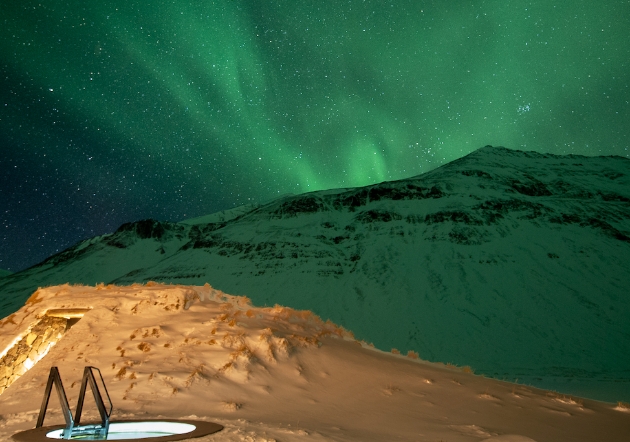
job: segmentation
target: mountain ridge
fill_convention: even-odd
[[[595,380],[623,387],[630,398],[630,358],[623,349],[630,347],[630,302],[625,294],[630,286],[630,274],[624,263],[630,261],[630,160],[620,157],[558,156],[488,146],[424,174],[405,179],[356,188],[326,190],[285,197],[206,223],[171,223],[148,220],[124,224],[116,232],[85,241],[25,271],[0,280],[3,312],[15,311],[37,285],[100,282],[122,284],[151,281],[181,284],[210,284],[225,292],[248,296],[261,305],[281,304],[312,311],[343,325],[381,349],[417,350],[424,359],[470,365],[483,373],[499,377],[537,378],[542,374]],[[526,351],[509,351],[516,345]]]

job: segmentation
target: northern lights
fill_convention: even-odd
[[[34,264],[84,238],[110,232],[123,223],[149,217],[175,221],[277,196],[329,188],[358,186],[420,174],[487,144],[562,154],[629,156],[630,135],[630,2],[528,1],[417,2],[413,1],[268,2],[233,0],[193,2],[167,1],[110,1],[89,3],[63,0],[0,3],[0,142],[0,210],[1,218],[0,267],[16,271]]]

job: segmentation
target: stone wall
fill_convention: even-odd
[[[49,349],[60,340],[68,327],[68,319],[61,317],[44,316],[30,331],[30,332],[15,344],[0,360],[0,394],[36,363],[40,359],[46,354]]]

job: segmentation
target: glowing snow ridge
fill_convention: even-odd
[[[144,439],[146,438],[170,436],[178,434],[184,434],[189,433],[195,430],[196,426],[191,424],[179,422],[169,422],[151,421],[149,422],[115,422],[110,424],[109,428],[109,432],[106,440]],[[63,439],[62,435],[63,429],[59,429],[47,433],[46,436],[51,439]],[[89,439],[81,438],[84,440],[91,440]]]
[[[20,335],[45,312],[61,308],[92,307],[37,364],[3,393],[0,399],[0,441],[47,442],[59,440],[64,416],[58,395],[51,394],[47,427],[37,427],[37,411],[51,366],[62,370],[69,401],[79,403],[81,372],[87,365],[100,368],[116,411],[110,424],[108,440],[151,441],[200,440],[218,442],[288,440],[296,442],[351,441],[373,442],[427,440],[497,442],[591,442],[627,440],[630,404],[601,402],[477,376],[468,369],[420,360],[416,353],[382,352],[354,338],[350,332],[311,313],[280,306],[256,307],[247,298],[229,295],[209,286],[180,286],[149,283],[129,286],[58,286],[41,289],[10,320],[1,321],[0,348]],[[86,397],[86,422],[97,422],[99,405]],[[73,440],[80,440],[99,427],[79,424]],[[195,428],[188,433],[174,434],[192,427],[165,428],[155,422],[191,423]]]

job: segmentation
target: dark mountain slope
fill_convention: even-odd
[[[69,282],[126,284],[151,280],[187,284],[209,283],[225,292],[250,296],[256,304],[281,304],[308,309],[345,326],[382,349],[417,350],[423,358],[470,365],[479,371],[501,377],[528,379],[551,375],[588,384],[608,382],[630,399],[630,297],[630,160],[618,157],[555,156],[487,147],[430,172],[408,179],[359,188],[324,191],[287,197],[212,222],[166,223],[147,221],[123,226],[115,233],[81,243],[33,268],[0,280],[5,312],[16,309],[37,286]]]

